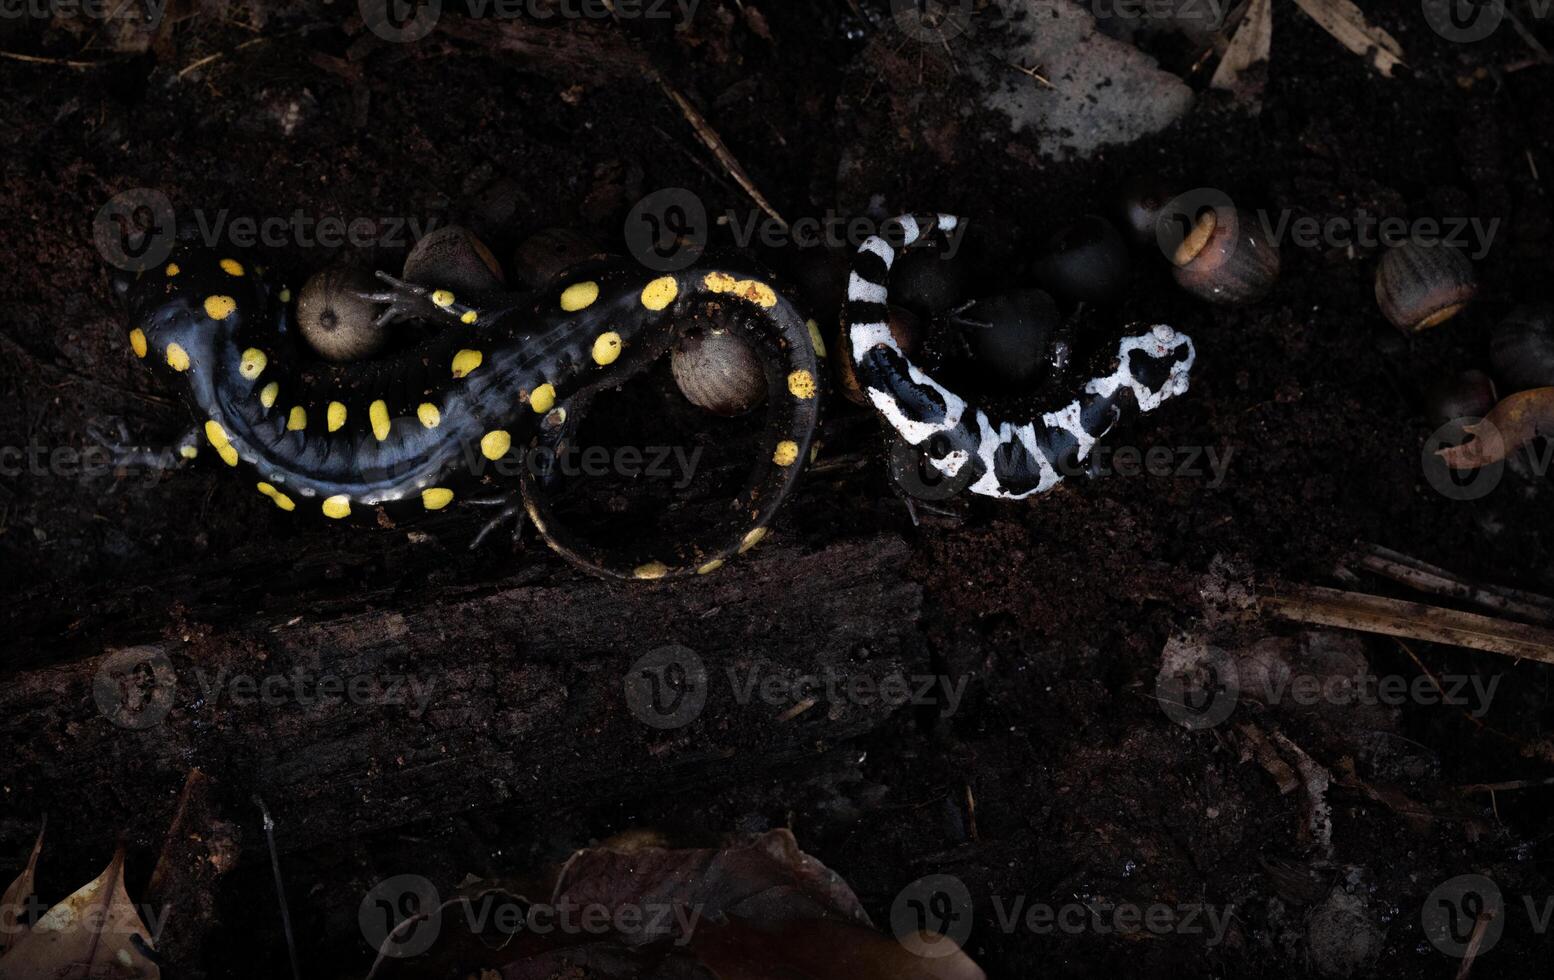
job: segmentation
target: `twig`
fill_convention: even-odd
[[[786,229],[788,224],[755,185],[737,159],[727,147],[720,136],[694,107],[689,100],[668,82],[654,65],[648,64],[646,68],[648,75],[677,106],[690,124],[698,137],[714,155],[729,174],[764,212]]]
[[[1478,914],[1473,931],[1463,956],[1463,960],[1456,974],[1456,980],[1467,980],[1483,944],[1483,939],[1488,927],[1498,913],[1498,907],[1490,906],[1485,908]]]
[[[37,56],[5,51],[0,51],[0,57],[29,63],[46,64],[80,69],[93,68],[106,63],[106,59],[102,61],[80,61],[68,59]]]
[[[261,810],[263,827],[266,835],[281,914],[284,934],[290,958],[290,963],[294,980],[301,980],[301,974],[285,890],[273,834],[274,822],[266,806],[261,798],[255,794],[253,801]]]
[[[1554,599],[1528,592],[1500,587],[1478,585],[1449,571],[1379,545],[1369,545],[1355,560],[1360,567],[1420,591],[1473,603],[1487,609],[1545,624],[1554,624]]]
[[[1256,608],[1265,615],[1294,622],[1343,628],[1477,649],[1554,664],[1554,631],[1468,612],[1366,594],[1305,585],[1284,593],[1268,593],[1257,598]]]
[[[242,43],[226,51],[217,52],[199,59],[179,71],[175,77],[179,81],[189,74],[203,66],[229,55],[235,54],[245,49],[270,41],[305,32],[315,25],[307,25],[302,28],[273,35],[256,37]]]

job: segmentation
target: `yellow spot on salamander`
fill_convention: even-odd
[[[708,562],[697,569],[697,575],[706,575],[716,571],[725,565],[724,559],[719,558]]]
[[[481,351],[465,349],[457,352],[452,361],[452,377],[457,378],[463,378],[479,367],[484,360]]]
[[[556,393],[553,384],[547,383],[539,386],[531,393],[529,401],[532,409],[537,413],[546,413],[554,406]]]
[[[500,459],[507,453],[511,446],[511,436],[506,430],[493,430],[483,436],[480,443],[482,454],[489,460],[495,461]]]
[[[322,503],[322,511],[324,515],[333,519],[341,519],[350,515],[351,511],[349,496],[344,495],[336,495],[325,499]]]
[[[190,366],[190,360],[186,351],[178,343],[171,343],[166,350],[166,360],[170,367],[179,372],[187,371]]]
[[[205,299],[203,305],[204,311],[209,318],[220,321],[225,319],[236,309],[236,302],[232,297],[223,295],[211,295]]]
[[[814,398],[816,391],[815,378],[806,370],[799,370],[790,373],[787,380],[790,393],[796,398],[801,399]]]
[[[825,344],[816,319],[808,319],[806,324],[812,344],[818,357],[824,358],[828,356]]]
[[[454,303],[455,297],[451,291],[444,289],[437,289],[431,295],[431,300],[437,307],[445,309],[449,307]]]
[[[238,463],[238,452],[231,444],[228,436],[224,429],[219,423],[212,419],[206,422],[204,428],[207,439],[227,465],[235,467]]]
[[[651,311],[660,311],[666,308],[674,301],[678,294],[678,284],[673,276],[664,276],[649,283],[643,290],[640,297],[642,305]]]
[[[622,350],[623,343],[619,332],[610,331],[597,336],[592,348],[592,356],[595,362],[601,366],[610,364],[617,360]]]
[[[451,489],[435,487],[423,491],[422,496],[423,504],[426,510],[433,511],[442,509],[452,502],[454,495]]]
[[[130,331],[129,336],[130,345],[135,355],[139,358],[143,358],[147,355],[148,349],[147,340],[143,331],[139,328],[135,328]]]
[[[165,269],[166,276],[171,277],[177,276],[181,270],[177,263],[169,263]]]
[[[281,510],[289,512],[295,510],[295,502],[286,494],[278,490],[272,484],[261,482],[256,485],[260,493],[270,498]]]
[[[380,442],[386,440],[389,436],[391,427],[389,414],[385,401],[381,400],[374,400],[369,407],[369,418],[374,436]]]
[[[773,456],[773,462],[780,466],[789,466],[798,458],[798,448],[797,443],[791,440],[781,440],[776,446]]]
[[[477,322],[478,318],[477,310],[471,309],[461,315],[460,319],[463,324],[473,324]]]
[[[242,355],[239,367],[240,374],[247,380],[256,380],[267,366],[267,355],[262,351],[256,348],[248,348]]]
[[[658,561],[653,561],[637,567],[633,572],[634,578],[642,580],[654,580],[662,578],[670,571],[666,565]]]
[[[290,303],[292,296],[291,291],[288,287],[284,287],[279,290],[278,297],[282,303]]]
[[[575,312],[585,309],[590,306],[597,300],[600,291],[599,284],[593,281],[585,281],[568,286],[560,295],[560,306],[564,312]]]
[[[198,455],[198,447],[194,445],[184,445],[179,448],[179,453],[182,458],[190,460],[195,459]]]
[[[307,412],[303,406],[293,406],[289,414],[286,428],[290,431],[294,431],[305,430],[307,423]]]
[[[742,554],[754,547],[766,536],[767,530],[765,527],[757,527],[745,535],[738,550]]]
[[[435,404],[429,403],[421,403],[417,409],[417,415],[422,425],[428,429],[433,429],[438,427],[440,423],[440,412]]]
[[[262,405],[267,409],[273,407],[278,398],[279,390],[279,383],[273,381],[264,386],[260,393],[260,400]]]
[[[238,261],[228,258],[220,260],[219,265],[222,270],[228,274],[235,277],[242,277],[244,274],[244,268]]]
[[[326,414],[326,422],[328,431],[333,432],[337,431],[344,426],[348,416],[348,411],[345,405],[338,401],[331,401],[327,407]]]
[[[737,279],[728,273],[720,272],[711,272],[704,277],[703,284],[709,292],[733,295],[746,301],[768,309],[774,307],[777,301],[776,293],[766,284],[754,279]]]

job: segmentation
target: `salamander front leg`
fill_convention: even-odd
[[[520,544],[527,517],[521,493],[515,492],[498,497],[490,498],[479,498],[466,501],[466,505],[488,507],[500,507],[498,513],[486,523],[469,545],[469,551],[478,550],[488,537],[508,523],[512,523],[511,540],[515,547]]]
[[[112,467],[116,469],[133,469],[163,471],[184,467],[197,458],[201,427],[193,426],[169,445],[155,446],[134,443],[122,419],[114,421],[114,431],[111,435],[95,425],[87,428],[87,436],[108,452]]]
[[[437,323],[452,323],[471,325],[490,322],[515,307],[526,305],[533,297],[524,293],[497,293],[464,297],[465,302],[451,290],[424,286],[398,279],[380,270],[375,275],[389,287],[383,291],[359,293],[364,300],[385,306],[376,321],[379,327],[402,321],[421,320]]]

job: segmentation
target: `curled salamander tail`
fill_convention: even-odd
[[[809,325],[794,306],[765,281],[720,270],[701,269],[664,277],[647,286],[643,294],[648,305],[673,304],[672,312],[682,312],[694,304],[713,300],[739,302],[753,315],[728,317],[731,327],[748,340],[763,364],[768,386],[764,439],[742,489],[727,508],[711,519],[697,536],[651,550],[630,547],[606,548],[588,543],[566,529],[554,515],[547,492],[531,469],[526,467],[521,478],[527,513],[550,547],[571,561],[601,576],[625,579],[650,580],[712,573],[733,556],[749,550],[762,540],[775,513],[792,489],[809,456],[821,400],[817,349]],[[540,439],[556,445],[569,439],[594,392],[585,390],[574,397],[562,419]],[[668,346],[667,332],[658,345],[643,345],[633,354],[635,361],[611,377],[614,383],[647,367]]]
[[[1022,424],[996,420],[932,378],[904,355],[888,328],[888,277],[898,253],[933,236],[954,231],[960,220],[950,215],[903,215],[888,222],[880,235],[869,238],[858,250],[849,280],[844,318],[848,326],[848,351],[861,385],[879,415],[905,442],[918,447],[933,468],[982,495],[1018,499],[1049,490],[1061,481],[1064,465],[1085,460],[1096,443],[1127,412],[1147,412],[1187,390],[1195,353],[1191,339],[1166,325],[1156,325],[1120,340],[1110,372],[1088,380],[1071,400]]]

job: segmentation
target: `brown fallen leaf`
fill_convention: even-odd
[[[1441,448],[1436,453],[1453,469],[1468,470],[1503,461],[1510,454],[1536,437],[1554,435],[1554,387],[1543,387],[1515,393],[1499,401],[1482,421],[1462,427],[1473,439],[1459,446]]]
[[[35,875],[37,862],[40,854],[46,828],[46,816],[25,868],[0,897],[0,955],[4,953],[22,939],[28,930],[28,925],[24,920],[28,900],[35,895]]]
[[[0,958],[0,980],[58,980],[63,977],[112,977],[116,980],[160,980],[160,969],[146,954],[153,948],[150,936],[123,884],[124,851],[121,845],[103,873],[46,912],[27,935]]]
[[[1238,102],[1259,106],[1266,78],[1266,67],[1259,69],[1254,66],[1266,65],[1271,55],[1272,0],[1251,0],[1248,10],[1225,51],[1210,83],[1210,88],[1230,92]]]
[[[1382,76],[1391,77],[1396,67],[1404,63],[1401,45],[1389,32],[1368,22],[1361,10],[1349,0],[1296,0],[1297,5],[1321,27],[1352,52],[1365,58]]]

